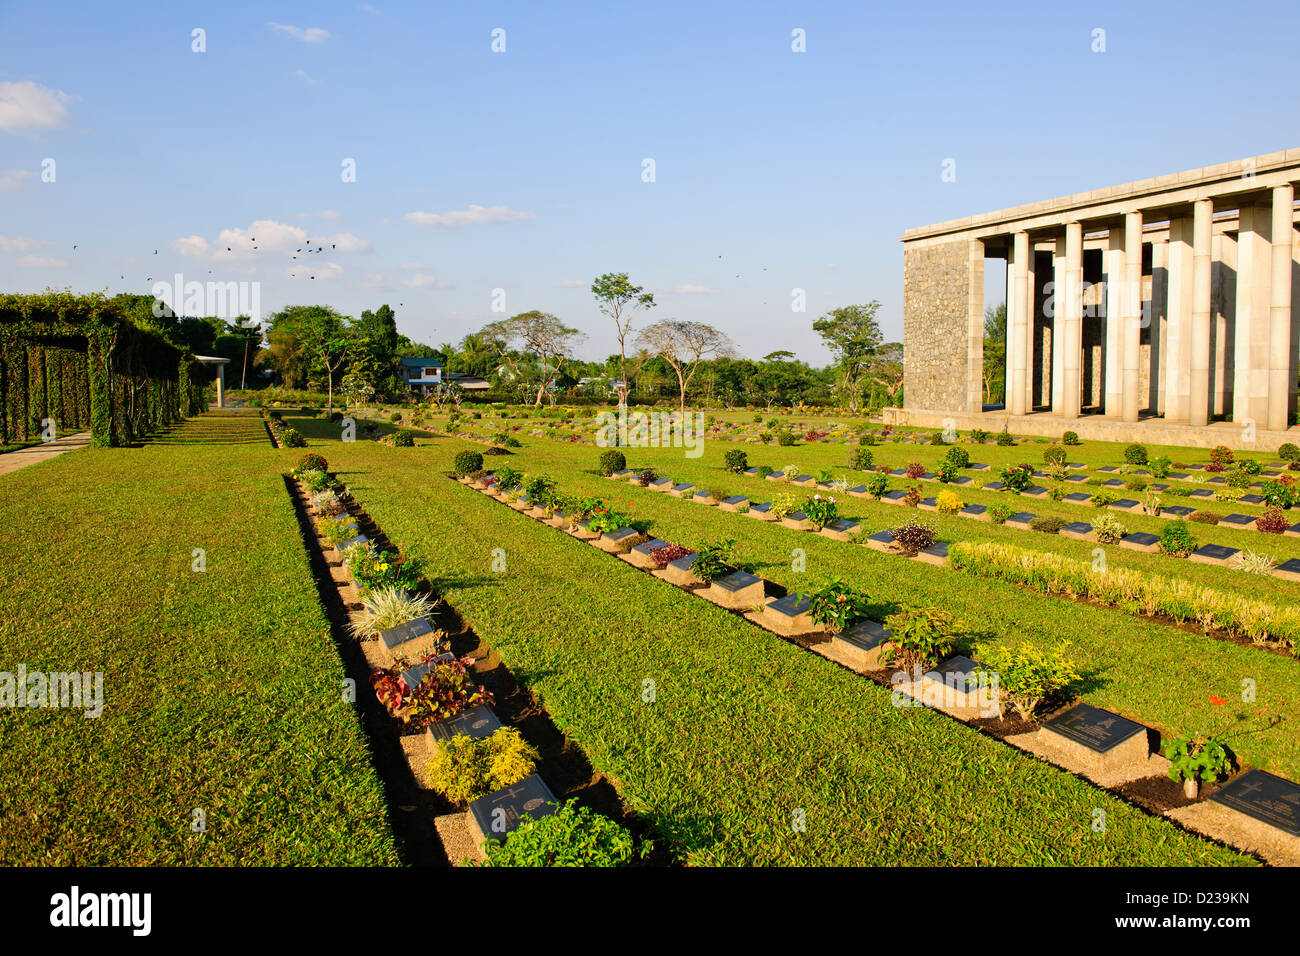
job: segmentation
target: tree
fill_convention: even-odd
[[[858,408],[859,382],[866,366],[881,344],[882,336],[876,317],[881,304],[874,300],[864,305],[851,305],[831,310],[813,323],[814,330],[820,333],[834,356],[839,370],[839,388],[848,401],[850,411],[856,412]]]
[[[554,315],[534,310],[491,323],[483,328],[479,334],[495,344],[498,355],[511,370],[520,388],[533,377],[530,373],[535,371],[538,384],[534,405],[539,407],[548,385],[559,378],[563,365],[571,356],[573,347],[585,336],[577,330],[566,326]],[[535,370],[524,364],[523,358],[536,362]]]
[[[984,403],[991,404],[1005,400],[1005,365],[1007,338],[1007,308],[1005,302],[995,307],[989,307],[985,310],[984,323],[983,361]]]
[[[344,317],[329,306],[289,306],[272,317],[272,330],[296,339],[302,354],[307,359],[309,369],[324,373],[328,394],[328,408],[332,411],[334,376],[349,359],[353,340],[344,324]]]
[[[899,407],[901,403],[900,393],[904,383],[903,345],[897,342],[890,342],[880,347],[869,368],[869,372],[872,382],[880,386],[888,397],[891,406]]]
[[[643,287],[631,284],[627,273],[607,273],[594,280],[591,289],[601,312],[614,320],[616,328],[616,337],[619,344],[619,363],[620,381],[618,387],[618,402],[620,407],[626,407],[630,386],[626,350],[626,339],[630,332],[632,320],[638,310],[654,308],[654,294],[645,292]]]
[[[680,408],[684,421],[687,390],[699,367],[701,360],[707,357],[729,356],[734,354],[734,346],[725,334],[709,325],[693,321],[665,320],[651,325],[641,331],[637,342],[648,352],[663,359],[673,368],[678,380],[680,396]]]

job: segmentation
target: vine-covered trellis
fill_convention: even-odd
[[[137,327],[120,307],[102,295],[52,291],[31,295],[0,295],[0,444],[41,438],[47,420],[53,420],[59,433],[89,428],[95,446],[123,445],[203,410],[203,392],[210,374],[187,351],[177,348],[153,330]]]

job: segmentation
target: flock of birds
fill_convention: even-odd
[[[323,243],[313,248],[314,242],[308,237],[304,246],[297,248],[290,258],[290,262],[299,260],[299,255],[303,255],[305,260],[305,255],[317,255],[325,253]],[[252,250],[258,250],[257,239],[250,236],[249,241]],[[233,253],[233,246],[226,246],[226,253]],[[336,243],[330,243],[330,250],[336,250]],[[74,251],[78,249],[79,244],[75,243],[71,245]],[[153,249],[153,256],[159,255],[159,249]],[[152,276],[147,276],[145,282],[153,282]],[[309,278],[314,280],[317,276],[309,273]],[[291,272],[290,276],[296,279],[296,272]],[[120,279],[125,281],[125,275],[120,273]],[[208,274],[212,274],[214,270],[208,269]]]
[[[311,255],[318,255],[324,253],[324,245],[319,245],[314,249],[310,247],[314,244],[309,237],[304,246],[297,248],[290,257],[291,261],[297,261],[300,254]],[[258,250],[256,237],[249,236],[249,240],[252,250]],[[233,253],[233,246],[226,246],[226,253]],[[330,243],[331,250],[336,250],[336,243]],[[75,251],[79,246],[75,242],[71,247]],[[313,280],[317,277],[313,274],[309,274],[309,279]],[[296,272],[290,272],[291,278],[296,278]],[[145,281],[152,282],[152,276],[148,276]],[[155,249],[153,255],[158,256],[159,250]],[[736,274],[735,278],[740,279],[742,274]],[[119,279],[124,280],[126,275],[122,274]],[[208,268],[208,274],[212,274],[213,270]],[[722,259],[723,255],[718,255],[718,259]],[[769,271],[764,266],[763,272]],[[405,305],[399,302],[399,306]]]

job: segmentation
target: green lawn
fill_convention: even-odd
[[[1300,780],[1300,739],[1290,721],[1300,710],[1300,664],[1294,658],[1219,640],[1114,610],[1093,607],[922,564],[711,508],[626,484],[607,481],[594,473],[599,448],[526,437],[514,457],[484,460],[553,476],[567,490],[599,495],[650,522],[654,535],[689,545],[735,537],[739,557],[756,565],[756,572],[793,590],[806,590],[837,574],[867,589],[883,611],[899,603],[939,605],[951,609],[973,626],[977,651],[991,641],[1031,639],[1045,644],[1068,638],[1088,679],[1083,699],[1142,722],[1172,737],[1197,732],[1223,714],[1211,713],[1210,694],[1240,700],[1243,682],[1253,682],[1257,704],[1284,718],[1283,723],[1264,732],[1235,735],[1230,742],[1242,763]],[[1113,547],[1106,550],[1111,564],[1184,577],[1216,588],[1293,603],[1300,584]],[[769,500],[789,486],[723,472],[720,462],[730,443],[710,442],[700,459],[685,459],[680,449],[637,449],[629,452],[630,464],[654,466],[663,475]],[[1089,560],[1095,544],[928,513],[943,540],[995,540]],[[759,450],[755,461],[779,465],[792,458],[813,474],[822,463],[847,459],[847,448],[815,445]],[[895,526],[915,511],[866,499],[848,498],[844,510],[869,532]],[[1289,556],[1300,553],[1298,539],[1224,530],[1220,534],[1266,538]],[[437,467],[446,469],[463,442],[445,438],[430,446],[443,449]],[[939,452],[943,449],[885,446],[900,457]],[[297,426],[322,438],[331,434],[328,424],[302,421]],[[794,548],[807,552],[806,573],[792,570]],[[1050,513],[1041,500],[1019,499],[1027,511]],[[982,500],[998,500],[998,494],[984,491]],[[980,448],[976,460],[993,457]]]
[[[97,720],[68,709],[0,709],[0,865],[391,864],[398,862],[383,797],[353,705],[342,694],[343,669],[317,596],[293,509],[280,473],[290,464],[290,453],[271,448],[260,419],[204,415],[143,448],[76,451],[0,478],[0,593],[0,671],[102,671],[105,709]],[[206,572],[191,571],[195,548],[206,551]],[[194,810],[203,810],[207,832],[193,832]]]
[[[1244,858],[1189,836],[1077,779],[929,710],[893,707],[888,691],[441,476],[463,442],[437,439],[410,450],[332,441],[329,423],[293,419],[392,540],[426,565],[429,580],[538,695],[555,721],[616,784],[629,807],[646,815],[690,862],[701,864],[1215,864],[1244,862]],[[778,581],[790,547],[806,546],[812,566],[834,571],[871,568],[881,598],[924,599],[942,588],[902,562],[841,544],[760,526],[751,520],[610,483],[579,471],[596,457],[591,448],[534,442],[512,464],[546,469],[563,483],[630,500],[663,536],[690,539],[745,534],[744,553],[765,563],[762,573]],[[1011,616],[1044,628],[1062,613],[1056,603],[1007,590]],[[494,550],[506,552],[507,573],[490,572]],[[1093,810],[1106,810],[1107,832],[1092,832]],[[801,833],[790,825],[800,811],[808,821]],[[642,699],[647,680],[654,681],[655,701]]]

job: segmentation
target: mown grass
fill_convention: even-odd
[[[411,450],[324,440],[329,429],[297,423],[394,542],[425,564],[426,576],[541,699],[555,721],[617,785],[625,801],[648,818],[690,862],[699,864],[1162,865],[1242,863],[1245,858],[1187,835],[1076,779],[927,709],[893,707],[888,691],[441,476],[461,442],[436,440]],[[676,500],[642,510],[672,537],[693,536],[710,529],[698,522],[747,520]],[[504,550],[507,571],[491,572],[495,549]],[[771,559],[782,555],[781,546],[766,538],[761,551]],[[1095,809],[1106,811],[1106,832],[1093,832]],[[591,488],[609,492],[609,483],[587,476]],[[575,464],[560,480],[582,483]],[[807,829],[793,826],[803,813]]]
[[[1044,645],[1068,639],[1087,679],[1082,698],[1151,726],[1170,737],[1190,735],[1227,721],[1208,701],[1210,694],[1241,702],[1244,691],[1254,692],[1255,702],[1233,705],[1236,712],[1265,707],[1284,721],[1268,730],[1233,734],[1228,742],[1241,763],[1300,779],[1300,740],[1293,723],[1300,710],[1300,661],[1110,609],[1100,608],[887,555],[605,479],[594,474],[600,449],[529,437],[513,457],[484,460],[491,466],[504,462],[519,470],[551,474],[565,490],[599,495],[648,522],[657,536],[691,545],[707,540],[737,538],[737,554],[760,574],[792,590],[806,590],[837,574],[865,588],[883,610],[903,603],[943,606],[971,624],[976,655],[992,642],[1030,640]],[[768,500],[783,490],[806,491],[777,483],[727,474],[720,464],[728,443],[708,443],[701,459],[683,459],[681,448],[629,450],[629,464],[655,466],[661,474]],[[1113,547],[1105,549],[1111,564],[1179,576],[1267,600],[1294,601],[1296,584]],[[1092,543],[921,512],[945,540],[996,540],[1091,561]],[[894,526],[917,511],[849,497],[844,511],[861,522],[866,533]],[[446,468],[464,443],[447,438],[427,446],[439,456],[431,467]],[[806,571],[793,570],[795,548],[806,553]],[[1036,513],[1041,502],[1022,499]]]
[[[298,525],[281,474],[296,456],[270,447],[259,419],[204,416],[139,449],[81,450],[0,478],[0,594],[0,671],[103,671],[105,707],[98,720],[64,709],[0,710],[0,865],[391,864],[398,862],[382,795],[353,706],[342,695],[343,670],[315,590]],[[206,551],[206,572],[192,571],[195,548]],[[205,816],[206,832],[193,831],[196,809]]]

